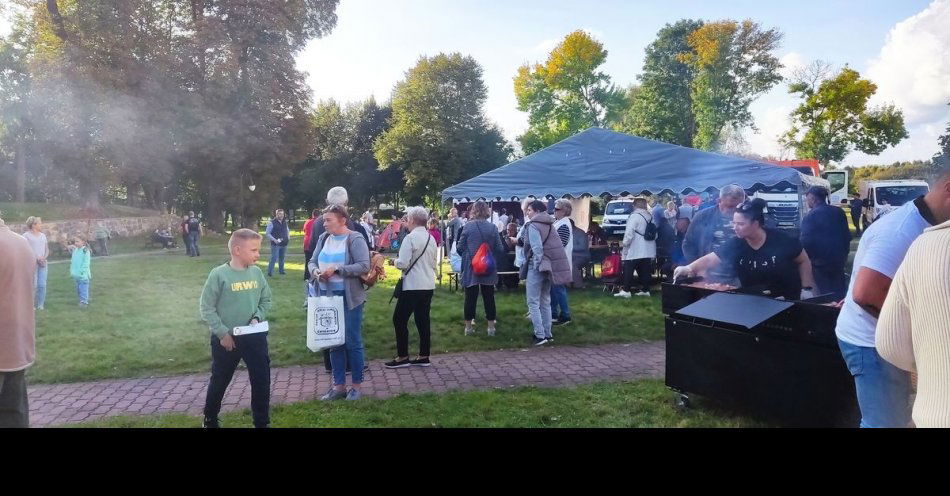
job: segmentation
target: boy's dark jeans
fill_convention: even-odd
[[[270,363],[267,338],[267,332],[233,337],[236,345],[235,349],[229,352],[220,343],[219,339],[212,335],[210,344],[212,356],[211,377],[208,389],[204,411],[204,417],[214,420],[219,414],[223,397],[239,362],[243,359],[248,370],[251,392],[251,405],[254,427],[266,427],[270,424],[269,413],[270,387]]]

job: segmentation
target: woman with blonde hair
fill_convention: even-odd
[[[34,309],[43,311],[45,303],[47,280],[47,259],[49,255],[48,241],[46,235],[41,232],[42,224],[42,218],[30,216],[26,222],[27,231],[22,235],[29,243],[35,255],[37,264],[36,273],[34,280]]]

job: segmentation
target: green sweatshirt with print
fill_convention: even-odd
[[[212,269],[203,288],[200,300],[200,311],[203,321],[208,324],[211,332],[220,339],[235,327],[246,326],[254,317],[263,322],[271,305],[272,293],[261,269],[255,265],[243,270],[234,269],[228,263]]]

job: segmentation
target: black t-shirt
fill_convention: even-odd
[[[187,222],[189,233],[200,233],[200,222],[196,217],[191,217]]]
[[[769,289],[772,297],[784,296],[788,300],[799,300],[801,291],[801,282],[798,266],[795,260],[801,253],[803,248],[799,240],[777,230],[766,227],[766,241],[758,250],[754,250],[744,239],[736,238],[727,241],[715,253],[724,262],[731,262],[743,287],[762,285]]]

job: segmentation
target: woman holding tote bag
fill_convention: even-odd
[[[364,353],[361,331],[366,294],[361,278],[370,271],[370,258],[369,249],[364,236],[347,228],[348,214],[345,206],[331,205],[323,211],[324,225],[326,232],[320,236],[308,267],[315,282],[315,290],[318,295],[343,296],[344,301],[345,345],[331,349],[330,354],[333,376],[333,386],[320,400],[358,400],[361,396],[361,384],[363,379]],[[348,361],[352,371],[352,390],[346,391],[346,367]]]

